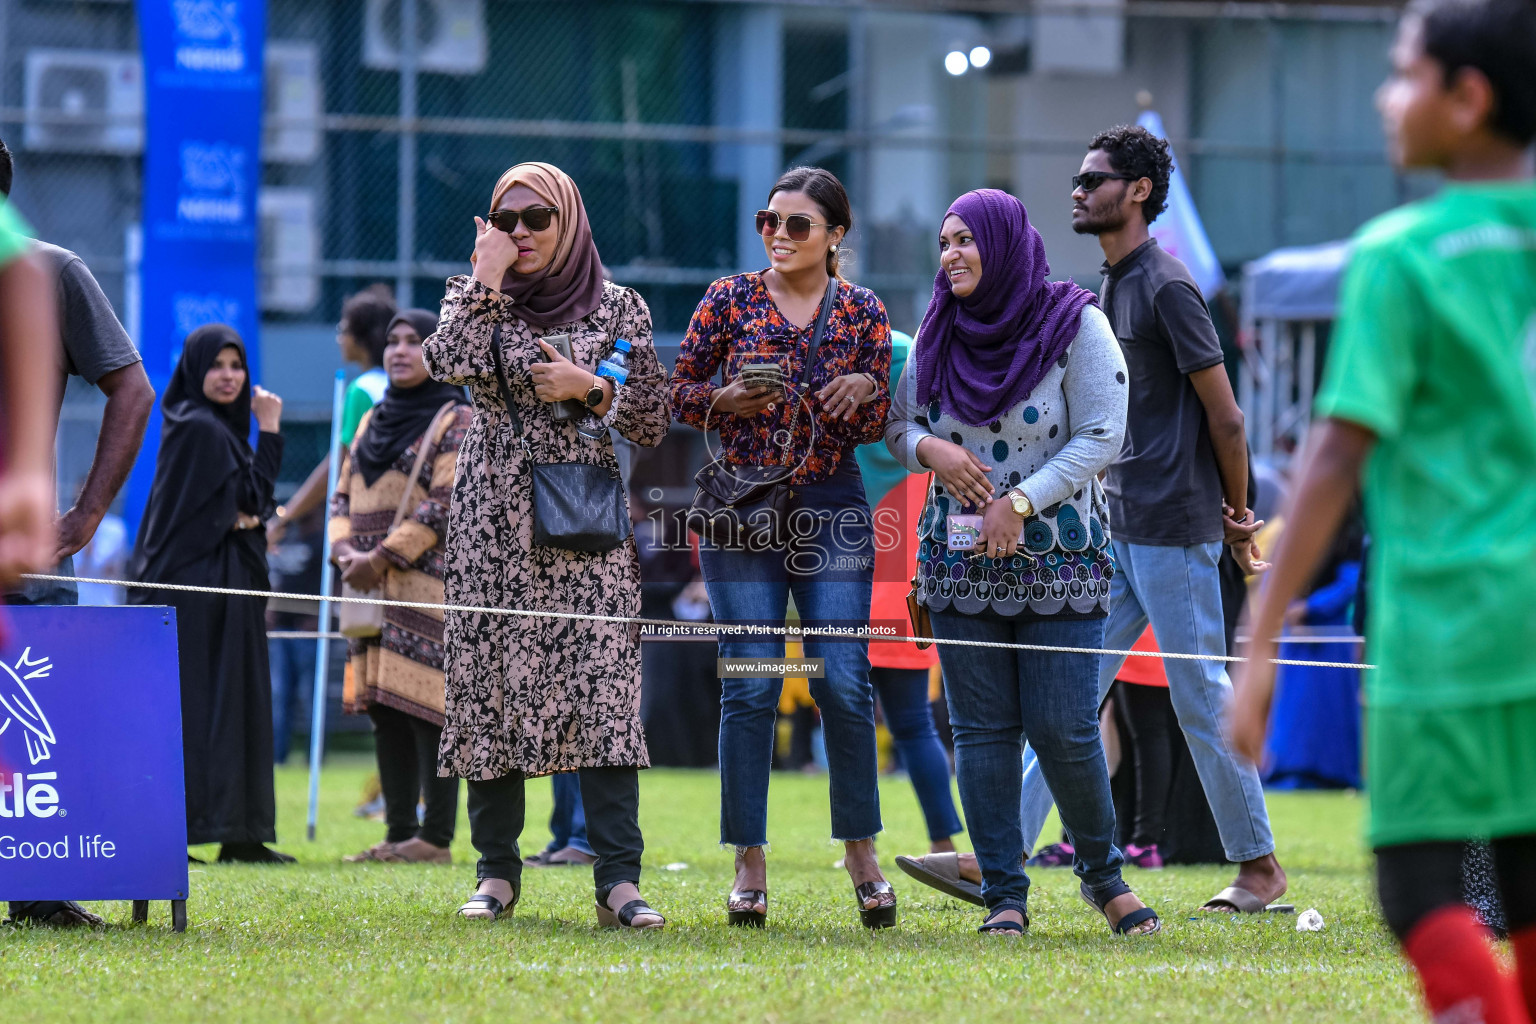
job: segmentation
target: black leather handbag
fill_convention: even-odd
[[[722,457],[709,462],[695,477],[696,492],[685,523],[704,540],[720,548],[762,550],[785,546],[789,494],[788,469],[782,466],[751,467],[727,464]],[[799,383],[803,385],[809,380],[835,299],[838,281],[834,276],[829,282],[807,353]]]
[[[606,552],[619,546],[630,534],[631,527],[620,473],[603,466],[576,462],[540,463],[535,460],[508,383],[501,351],[502,328],[499,324],[494,328],[491,347],[499,390],[514,431],[522,445],[532,472],[533,514],[533,541],[538,545],[587,552]]]

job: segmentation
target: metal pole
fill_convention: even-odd
[[[417,135],[415,122],[418,115],[418,35],[419,15],[417,0],[403,0],[400,4],[400,57],[399,112],[402,124],[398,142],[397,241],[396,300],[400,308],[412,307],[412,265],[414,258],[414,220],[416,200]]]
[[[321,761],[323,756],[327,689],[330,659],[330,639],[317,638],[317,655],[312,701],[312,714],[309,761],[309,796],[307,826],[307,839],[313,841],[316,835]],[[344,370],[337,369],[334,379],[328,474],[327,478],[326,517],[328,521],[330,504],[336,492],[341,458],[341,432],[346,384]],[[330,596],[333,583],[330,536],[328,522],[322,533],[322,559],[321,596]],[[323,634],[330,632],[330,602],[322,600],[319,606],[317,631]]]

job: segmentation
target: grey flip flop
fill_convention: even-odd
[[[1221,891],[1200,907],[1201,912],[1218,913],[1225,913],[1221,906],[1227,906],[1237,913],[1242,914],[1275,913],[1295,913],[1295,904],[1267,904],[1254,894],[1241,888],[1229,886]]]
[[[981,886],[961,877],[958,868],[958,853],[933,853],[919,858],[897,856],[894,861],[903,871],[916,880],[950,896],[975,905],[985,907],[981,894]]]

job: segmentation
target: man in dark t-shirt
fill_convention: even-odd
[[[126,479],[137,456],[155,397],[139,354],[92,274],[74,252],[34,239],[30,250],[55,279],[58,291],[58,330],[63,343],[58,351],[60,403],[67,378],[75,375],[101,390],[107,398],[92,464],[75,503],[58,519],[58,543],[52,575],[73,576],[72,556],[89,542]],[[100,925],[102,920],[69,901],[10,902],[10,918],[60,925]],[[69,605],[77,603],[76,585],[31,581],[3,596],[6,604]],[[14,168],[10,152],[0,140],[0,200],[9,198]]]
[[[1150,237],[1149,224],[1165,207],[1172,162],[1166,142],[1138,126],[1119,126],[1095,137],[1074,181],[1074,231],[1097,236],[1106,257],[1101,302],[1126,357],[1129,398],[1124,446],[1104,478],[1116,566],[1105,638],[1106,650],[1129,650],[1150,622],[1161,651],[1222,657],[1227,653],[1219,565],[1225,546],[1249,575],[1266,569],[1251,538],[1259,525],[1248,509],[1248,465],[1243,416],[1233,396],[1220,345],[1203,298],[1185,266]],[[1255,765],[1236,757],[1223,731],[1222,715],[1231,698],[1231,684],[1222,660],[1166,659],[1172,703],[1212,810],[1227,858],[1240,865],[1237,880],[1201,908],[1209,911],[1260,912],[1286,892],[1286,878],[1277,861],[1262,788]],[[1037,837],[1050,806],[1050,796],[1031,753],[1027,758],[1023,800],[1026,841]],[[1100,662],[1100,701],[1106,695],[1125,657],[1104,656]]]

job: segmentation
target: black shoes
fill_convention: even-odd
[[[296,863],[295,857],[271,849],[260,843],[225,843],[221,847],[217,863],[237,863],[283,865]]]

